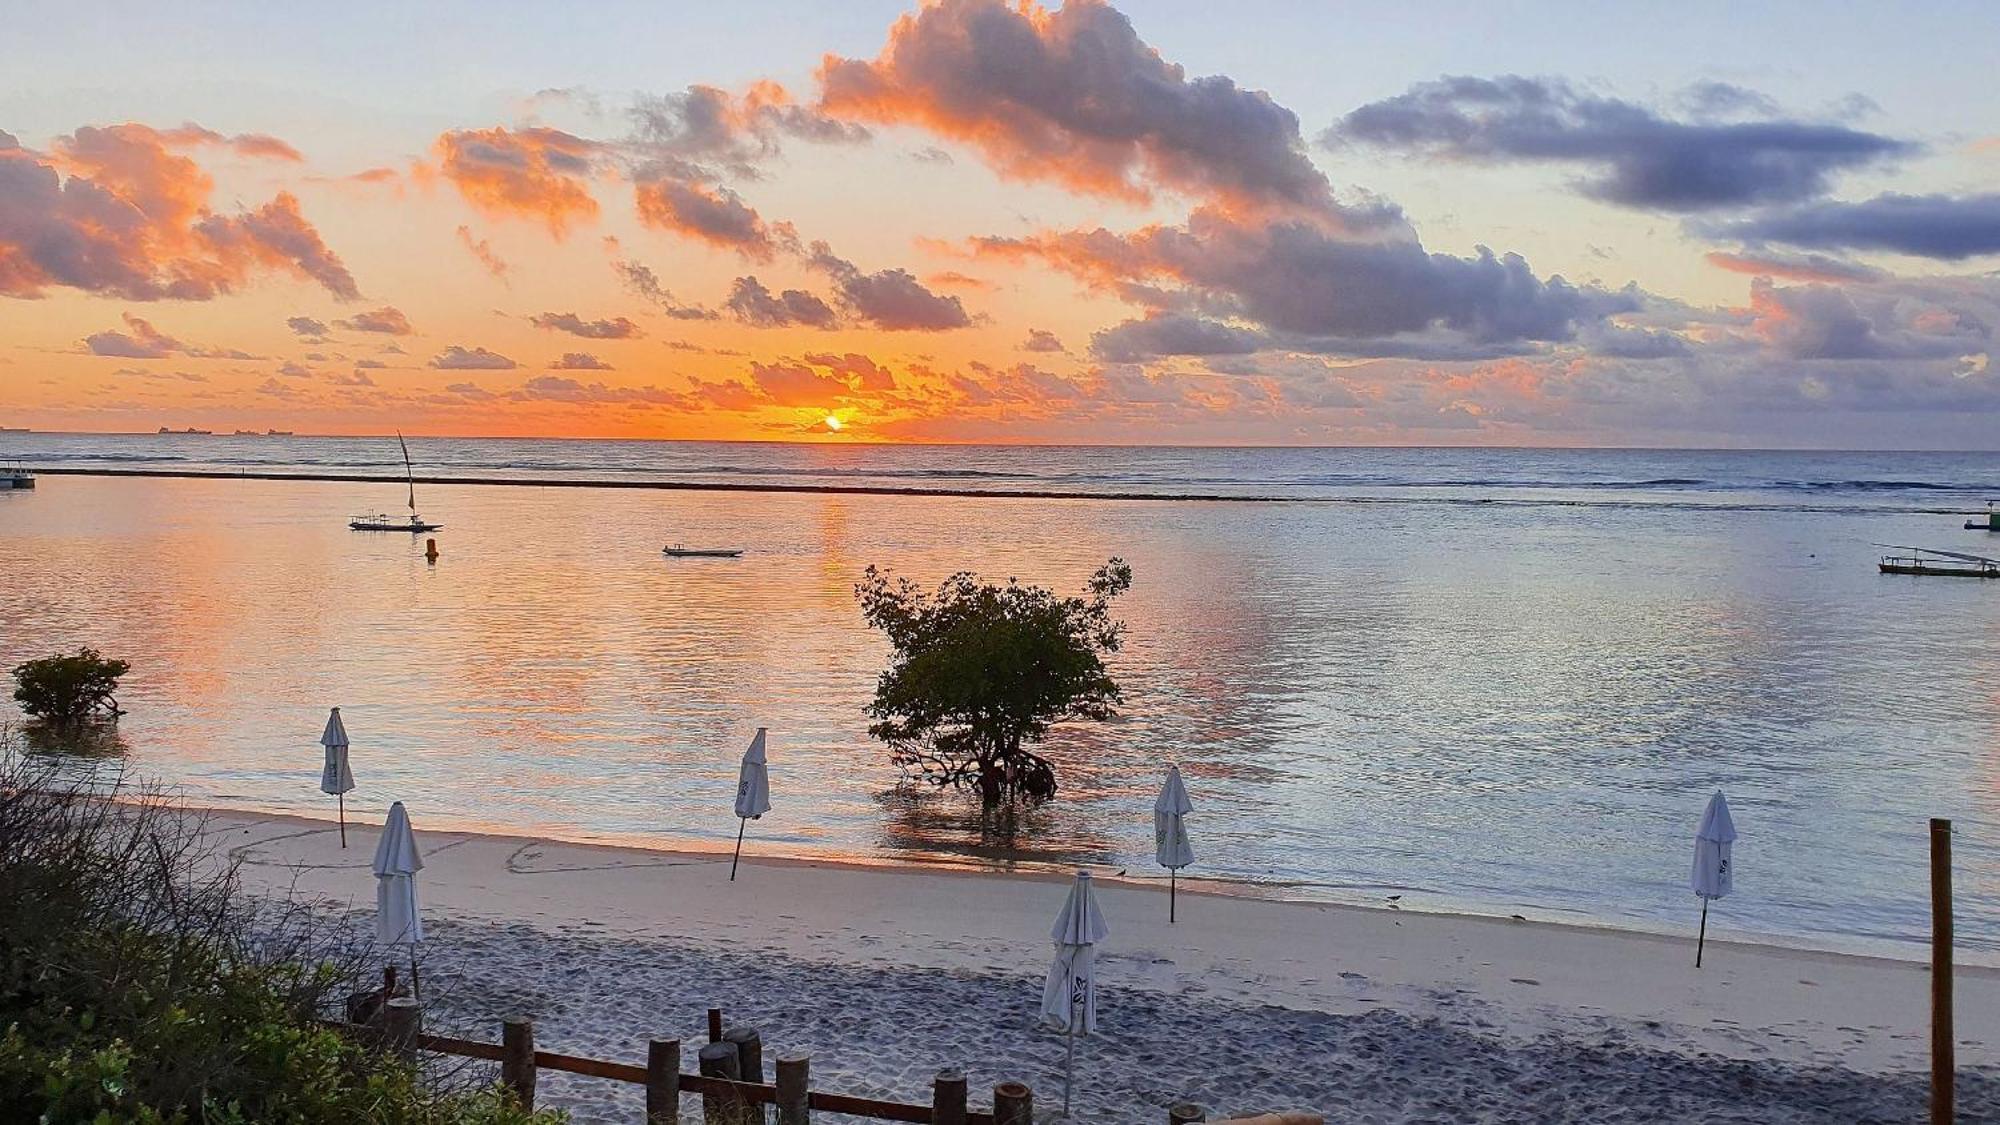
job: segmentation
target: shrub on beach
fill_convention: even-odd
[[[1032,750],[1060,720],[1110,718],[1121,695],[1102,660],[1120,647],[1123,624],[1110,618],[1110,601],[1131,587],[1130,565],[1115,557],[1091,577],[1083,597],[1062,597],[1036,586],[982,583],[972,573],[955,573],[932,594],[870,566],[856,589],[867,624],[885,633],[893,648],[892,663],[881,677],[868,711],[876,720],[869,733],[889,745],[893,762],[938,786],[976,789],[987,808],[1018,797],[1045,801],[1058,789],[1052,764]]]
[[[118,682],[130,669],[127,661],[106,658],[93,649],[83,648],[74,654],[62,654],[23,663],[12,669],[16,684],[14,697],[26,715],[67,731],[92,716],[114,717],[120,713],[115,698]]]
[[[385,1125],[522,1125],[560,1121],[557,1115],[524,1113],[496,1089],[451,1089],[427,1083],[412,1064],[375,1052],[318,1023],[361,964],[339,933],[300,910],[262,907],[239,892],[235,869],[204,844],[202,823],[153,795],[85,790],[59,781],[53,771],[0,744],[0,1121],[178,1123],[381,1123]]]

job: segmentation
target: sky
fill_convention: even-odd
[[[2000,448],[2000,103],[1989,95],[2000,16],[1980,2],[1863,6],[1830,20],[1823,5],[1181,2],[675,3],[345,3],[338,8],[117,2],[33,7],[0,48],[0,425],[102,432],[179,428],[760,440],[1204,444]]]

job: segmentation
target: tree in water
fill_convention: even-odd
[[[126,661],[105,658],[94,650],[85,647],[72,655],[61,654],[23,663],[12,670],[17,685],[13,696],[25,714],[62,731],[70,731],[92,716],[115,717],[121,713],[114,698],[119,679],[130,670]]]
[[[942,788],[976,788],[987,808],[1021,798],[1039,802],[1055,795],[1057,784],[1052,764],[1032,750],[1057,722],[1072,719],[1102,720],[1112,716],[1121,693],[1104,666],[1103,656],[1119,650],[1124,624],[1110,618],[1111,600],[1131,587],[1131,567],[1115,557],[1092,575],[1083,597],[1066,597],[1010,579],[1005,585],[985,584],[968,571],[952,575],[933,594],[871,566],[855,589],[866,622],[887,637],[894,651],[867,711],[875,720],[868,732],[889,746],[893,763]]]

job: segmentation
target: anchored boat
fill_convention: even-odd
[[[1879,566],[1881,573],[1929,576],[1948,576],[1982,578],[2000,578],[2000,560],[1967,553],[1937,549],[1890,545],[1877,545],[1901,553],[1882,556]]]
[[[745,552],[743,548],[689,548],[679,544],[663,547],[663,553],[669,557],[684,558],[696,557],[715,558],[737,558]]]
[[[440,530],[443,525],[424,521],[419,515],[415,504],[413,470],[407,445],[399,431],[398,438],[406,468],[406,480],[409,489],[408,498],[409,515],[405,517],[382,514],[355,516],[350,519],[349,528],[356,531],[381,531],[419,533]]]
[[[0,467],[0,489],[33,489],[36,485],[35,475],[24,466],[18,463],[10,463]]]
[[[1989,501],[1987,511],[1983,518],[1975,518],[1966,520],[1964,526],[1966,530],[2000,531],[2000,513],[1995,512],[1993,502]]]

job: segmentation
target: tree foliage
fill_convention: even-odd
[[[116,716],[119,712],[115,698],[118,681],[130,670],[127,661],[105,658],[94,649],[84,648],[72,655],[62,654],[23,663],[12,670],[17,685],[13,696],[26,714],[60,728],[69,729],[94,715]]]
[[[1121,696],[1102,659],[1120,647],[1123,624],[1110,617],[1111,601],[1131,587],[1130,565],[1115,557],[1092,575],[1083,596],[1066,597],[1010,579],[1004,586],[981,582],[973,573],[955,573],[931,593],[870,566],[856,590],[866,622],[887,637],[894,652],[867,712],[875,719],[869,734],[889,745],[893,762],[940,787],[975,788],[988,807],[1022,798],[1037,802],[1055,795],[1057,784],[1052,763],[1032,750],[1057,722],[1072,719],[1102,720],[1111,717]]]

